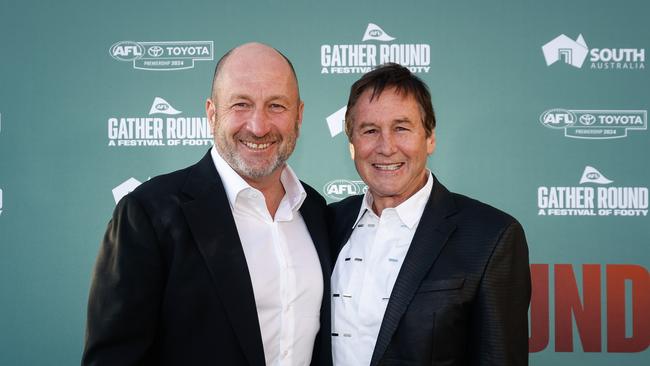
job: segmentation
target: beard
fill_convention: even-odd
[[[220,155],[240,176],[254,179],[258,179],[269,176],[279,168],[283,167],[295,148],[298,134],[298,123],[296,123],[294,130],[285,136],[279,133],[272,131],[261,137],[256,136],[248,132],[239,132],[232,136],[226,135],[226,130],[217,126],[215,136],[215,142],[216,148]],[[275,150],[272,155],[265,157],[253,158],[246,158],[240,154],[238,149],[245,148],[241,146],[240,140],[261,144],[272,142],[276,145]]]

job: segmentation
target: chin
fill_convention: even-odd
[[[384,186],[380,189],[369,189],[373,196],[378,197],[391,197],[399,195],[399,191],[395,189],[390,189]]]

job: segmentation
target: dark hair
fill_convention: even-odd
[[[218,61],[215,67],[211,89],[211,94],[210,92],[211,97],[214,97],[215,89],[215,84],[223,65],[228,58],[232,53],[237,47],[233,48],[226,52]],[[290,67],[292,73],[296,82],[296,86],[298,89],[298,84],[297,75],[295,71],[294,67],[291,61],[281,52],[275,48],[270,47],[283,57]],[[298,96],[299,94],[299,88],[298,90]]]
[[[350,140],[352,137],[352,110],[356,104],[360,96],[367,90],[372,88],[371,101],[379,97],[386,88],[395,88],[397,94],[402,94],[405,96],[413,95],[420,107],[423,126],[426,132],[427,137],[431,136],[433,129],[435,128],[436,122],[430,95],[427,85],[419,78],[411,73],[408,68],[395,63],[387,63],[365,74],[352,85],[347,105],[347,110],[345,116],[345,130]]]

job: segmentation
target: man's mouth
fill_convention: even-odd
[[[255,150],[262,150],[268,148],[272,143],[273,142],[257,143],[256,143],[248,141],[240,140],[240,142],[250,149]]]
[[[403,163],[385,164],[381,164],[377,163],[371,165],[378,170],[385,171],[393,171],[397,170],[402,167],[405,164],[402,162]]]

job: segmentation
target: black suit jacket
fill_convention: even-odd
[[[371,360],[371,365],[528,365],[528,332],[527,311],[531,293],[527,246],[522,227],[514,218],[494,208],[464,196],[451,193],[434,178],[434,186],[391,294]],[[350,237],[362,201],[362,196],[355,196],[331,205],[333,221],[333,242],[337,254]]]
[[[222,182],[208,153],[194,166],[152,179],[139,187],[119,202],[110,221],[97,261],[89,299],[86,340],[82,365],[265,365],[265,359],[253,291],[245,257]],[[304,185],[307,196],[300,210],[319,257],[325,283],[320,321],[321,327],[316,339],[312,360],[313,365],[331,365],[329,280],[331,263],[329,257],[325,219],[325,201],[309,186]]]

